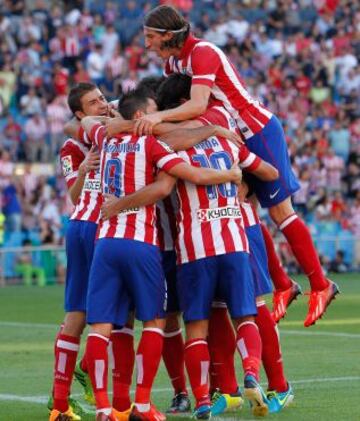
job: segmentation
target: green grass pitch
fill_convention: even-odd
[[[330,307],[324,318],[316,326],[305,329],[302,324],[306,311],[307,297],[302,297],[291,306],[288,316],[280,324],[280,330],[284,360],[287,376],[295,390],[295,404],[276,415],[269,415],[268,420],[345,421],[360,421],[360,274],[348,274],[333,277],[339,283],[342,293]],[[0,421],[47,420],[48,414],[44,403],[51,388],[53,357],[53,340],[62,316],[62,301],[63,287],[55,286],[42,288],[36,287],[11,286],[0,289]],[[166,409],[172,395],[165,369],[161,366],[154,388],[153,400],[160,409]],[[241,411],[223,416],[228,421],[232,419],[250,420],[254,418],[246,405]],[[75,395],[81,393],[78,385],[74,384],[73,391]],[[301,277],[300,282],[305,289],[308,283]],[[242,379],[241,370],[238,362],[239,381]],[[94,416],[85,416],[83,420],[93,420]],[[265,383],[265,375],[261,379]]]

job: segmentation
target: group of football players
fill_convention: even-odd
[[[77,403],[69,395],[74,374],[84,387],[86,400],[96,405],[96,420],[165,420],[166,416],[151,403],[151,390],[162,357],[174,389],[174,397],[167,413],[190,413],[190,402],[186,385],[185,367],[195,402],[194,417],[202,419],[240,408],[244,398],[250,402],[254,416],[282,411],[295,397],[285,375],[276,323],[285,315],[288,306],[301,292],[300,287],[286,275],[276,254],[271,234],[259,220],[256,210],[257,203],[269,210],[269,215],[282,232],[310,282],[311,292],[305,326],[311,326],[321,317],[338,291],[337,285],[324,276],[308,229],[292,208],[291,195],[300,188],[291,168],[282,127],[276,116],[248,94],[236,70],[222,51],[211,43],[193,37],[188,23],[173,7],[159,6],[149,12],[144,21],[145,46],[166,61],[164,78],[149,78],[141,81],[136,89],[122,96],[114,108],[95,85],[81,82],[70,91],[68,101],[75,118],[64,128],[69,135],[61,150],[62,169],[75,207],[67,230],[66,249],[68,262],[65,295],[65,319],[55,341],[55,363],[53,389],[49,403],[50,421],[79,420]],[[77,363],[81,334],[86,324],[90,325],[84,357]],[[243,388],[239,388],[234,363],[236,349],[241,357],[243,369]],[[141,320],[143,327],[136,353],[134,349],[134,319]],[[267,375],[268,389],[264,392],[259,383],[261,362]],[[136,368],[136,386],[134,403],[129,399],[134,364]],[[108,397],[109,359],[112,364],[113,402]],[[275,286],[272,314],[263,298],[273,290]],[[185,325],[185,339],[182,334],[181,315]]]

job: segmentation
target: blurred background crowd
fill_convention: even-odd
[[[212,42],[224,49],[240,72],[251,94],[259,99],[281,118],[286,132],[292,162],[301,184],[301,189],[293,198],[298,211],[304,215],[311,227],[326,268],[338,271],[360,268],[360,5],[359,1],[333,0],[182,0],[164,1],[124,0],[120,1],[88,0],[81,1],[3,0],[0,4],[0,186],[2,209],[0,213],[0,245],[9,247],[21,244],[62,244],[68,215],[71,210],[58,163],[58,152],[64,139],[63,126],[71,115],[66,102],[68,90],[76,82],[91,81],[97,84],[110,101],[135,86],[143,76],[162,74],[162,63],[154,54],[143,49],[142,20],[145,13],[157,4],[172,4],[182,11],[190,21],[195,34]],[[285,243],[280,241],[279,248],[288,270],[297,271],[296,265]]]

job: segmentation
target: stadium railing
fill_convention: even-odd
[[[0,286],[15,284],[36,285],[43,286],[58,283],[63,283],[66,269],[66,255],[64,246],[44,245],[40,246],[10,247],[0,248]],[[360,238],[356,238],[349,232],[345,235],[330,236],[322,234],[313,237],[318,251],[321,256],[326,257],[328,261],[334,260],[337,251],[342,251],[344,255],[344,262],[349,268],[349,270],[357,270],[360,262]],[[275,239],[278,244],[284,240]]]

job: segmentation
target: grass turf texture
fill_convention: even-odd
[[[360,364],[359,360],[360,338],[360,274],[348,274],[332,277],[340,286],[342,293],[330,307],[324,318],[314,327],[304,329],[303,324],[307,308],[307,297],[300,297],[291,307],[288,315],[280,324],[280,329],[286,372],[295,392],[295,404],[279,414],[269,415],[268,420],[286,420],[327,421],[331,419],[349,421],[358,420],[360,411]],[[12,286],[0,289],[0,421],[41,420],[49,419],[45,403],[51,389],[53,358],[53,340],[63,315],[62,308],[63,286],[51,286],[43,288],[35,287]],[[172,396],[171,387],[165,369],[161,366],[154,386],[153,401],[160,409],[165,410],[168,406]],[[252,420],[252,415],[247,405],[240,412],[223,415],[219,420],[226,418],[227,421],[233,419]],[[72,390],[75,396],[81,392],[80,387],[75,383]],[[242,372],[237,355],[238,377],[242,381]],[[302,278],[298,278],[304,289],[308,288],[307,282]],[[85,416],[82,420],[93,420],[94,416]],[[173,420],[184,419],[179,417],[168,417]],[[137,327],[137,338],[141,330]],[[261,380],[265,381],[264,373]]]

